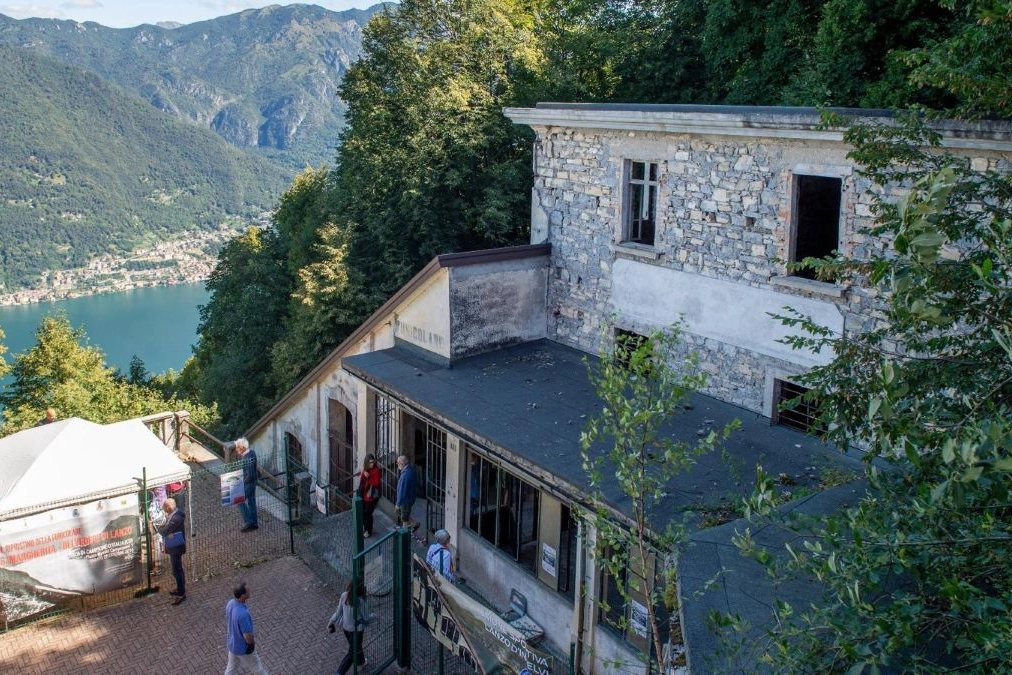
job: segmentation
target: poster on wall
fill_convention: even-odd
[[[220,484],[221,506],[231,506],[240,504],[245,502],[245,498],[243,486],[243,471],[241,469],[220,474]]]
[[[105,592],[138,584],[141,578],[139,501],[135,493],[64,507],[0,523],[0,621],[18,621],[48,610],[71,597]]]
[[[630,605],[630,626],[637,635],[645,638],[647,635],[648,611],[646,606],[640,603],[635,600],[631,600]]]
[[[557,556],[557,550],[549,545],[542,542],[542,554],[541,561],[542,569],[548,574],[554,577],[557,576],[556,566]]]

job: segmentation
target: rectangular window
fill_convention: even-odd
[[[468,476],[469,512],[467,524],[470,529],[531,572],[535,572],[537,563],[540,502],[540,493],[536,488],[473,452],[469,456]]]
[[[654,652],[647,603],[652,603],[663,643],[668,637],[668,613],[661,599],[665,596],[663,576],[656,567],[656,560],[652,553],[646,561],[638,560],[619,553],[619,565],[602,565],[600,580],[598,623],[621,633],[626,641],[643,651]],[[653,580],[655,601],[650,599],[647,594],[647,574]],[[603,559],[610,559],[613,550],[605,550]]]
[[[623,241],[648,246],[655,246],[655,229],[658,193],[658,163],[630,161],[627,164],[627,173]]]
[[[799,262],[806,258],[822,258],[830,255],[839,248],[840,232],[840,213],[842,186],[842,178],[810,175],[796,175],[794,181],[794,239],[792,243],[790,261]],[[803,269],[792,272],[796,276],[815,279],[815,270]]]
[[[563,504],[561,510],[559,545],[557,562],[558,568],[558,590],[571,598],[575,598],[575,590],[576,584],[574,579],[576,567],[577,543],[578,526],[577,521],[569,507]]]
[[[807,401],[800,398],[810,389],[788,381],[774,379],[773,424],[780,425],[795,429],[808,433],[818,433],[822,430],[818,423],[817,417],[818,401],[811,400]]]

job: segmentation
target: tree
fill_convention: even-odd
[[[672,479],[692,466],[695,457],[712,451],[738,427],[737,420],[698,439],[694,444],[675,440],[664,431],[665,426],[683,410],[689,395],[705,384],[705,374],[699,370],[697,357],[693,354],[677,365],[669,361],[679,341],[680,327],[645,337],[620,335],[611,347],[602,346],[598,361],[589,368],[591,382],[602,402],[601,413],[590,419],[581,435],[582,460],[592,489],[590,498],[595,507],[592,517],[596,538],[594,554],[611,579],[627,579],[629,583],[616,585],[626,608],[636,599],[647,607],[648,650],[644,654],[646,674],[652,672],[652,661],[659,672],[664,672],[661,649],[669,630],[662,622],[663,616],[677,616],[676,554],[687,538],[683,526],[675,521],[664,500]],[[622,516],[605,495],[605,485],[613,476],[632,506]],[[614,624],[623,632],[631,628],[628,613],[620,612]]]
[[[54,408],[60,418],[79,417],[100,423],[109,423],[163,411],[187,409],[200,421],[210,418],[211,411],[189,401],[163,396],[158,392],[141,384],[128,382],[116,377],[114,370],[106,365],[104,355],[97,347],[88,346],[84,329],[72,327],[66,315],[62,313],[45,317],[36,331],[36,344],[30,349],[15,356],[11,374],[11,381],[0,396],[4,409],[3,433],[8,434],[33,426],[42,418],[47,407]]]
[[[868,493],[860,503],[822,521],[795,523],[811,535],[803,550],[790,550],[785,558],[755,548],[746,532],[738,542],[743,551],[767,565],[776,580],[795,573],[821,580],[826,594],[804,610],[778,603],[761,658],[786,672],[953,672],[992,673],[1012,670],[1012,573],[1007,562],[1012,556],[1012,209],[1012,187],[1005,159],[976,167],[939,149],[937,136],[914,117],[897,126],[854,126],[844,134],[864,172],[878,186],[909,186],[909,193],[894,202],[880,202],[874,234],[892,242],[892,251],[867,258],[810,262],[836,279],[874,288],[884,300],[882,324],[861,333],[838,338],[802,316],[790,313],[782,319],[808,331],[793,341],[800,348],[835,351],[835,359],[804,376],[829,441],[868,448]],[[943,86],[955,102],[954,113],[1009,113],[1009,102],[1000,94],[1012,59],[1007,48],[990,53],[984,63],[968,63],[950,50],[983,55],[981,49],[1009,27],[988,24],[995,16],[984,12],[979,25],[965,27],[959,36],[920,55],[923,82]],[[758,521],[777,516],[769,481],[764,481],[748,505]]]
[[[364,319],[435,255],[525,242],[529,223],[530,135],[502,115],[503,106],[533,103],[532,76],[541,66],[540,40],[534,30],[534,2],[515,0],[407,0],[374,16],[363,33],[364,57],[348,70],[339,93],[349,106],[335,171],[335,225],[348,236],[347,263],[351,269],[342,301],[354,326]]]
[[[269,230],[254,227],[224,246],[207,285],[212,297],[200,310],[199,339],[192,368],[196,371],[203,402],[217,405],[221,418],[221,433],[232,436],[241,433],[265,411],[277,394],[267,383],[270,350],[281,335],[287,302],[291,292],[291,281],[285,271],[285,261],[276,234]]]

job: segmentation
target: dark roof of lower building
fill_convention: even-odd
[[[800,432],[770,424],[768,418],[702,394],[695,394],[682,414],[670,421],[667,432],[686,441],[737,418],[742,425],[725,444],[723,453],[700,457],[693,468],[675,478],[662,511],[672,518],[689,517],[690,541],[678,560],[684,623],[682,629],[694,672],[737,672],[756,668],[756,648],[761,646],[763,627],[770,624],[775,592],[764,569],[738,552],[731,540],[736,532],[744,532],[749,523],[739,519],[709,528],[703,518],[733,507],[751,490],[757,464],[782,481],[782,490],[809,495],[791,502],[783,510],[815,515],[831,513],[865,493],[861,480],[818,492],[826,472],[855,475],[862,473],[860,458],[840,452]],[[556,476],[569,484],[570,497],[578,501],[589,485],[581,466],[580,433],[601,404],[587,375],[597,358],[555,342],[543,340],[496,351],[446,365],[437,364],[403,346],[344,359],[344,368],[373,386],[472,442],[502,456],[516,458],[535,471]],[[740,616],[752,629],[740,637],[744,649],[737,651],[709,628],[707,619],[711,612]],[[782,555],[784,543],[792,542],[800,549],[803,536],[786,527],[766,526],[751,533],[759,545]],[[822,587],[809,579],[779,587],[779,597],[800,608],[818,600]],[[613,482],[605,487],[606,496],[616,508],[627,509],[630,503]]]
[[[590,487],[581,463],[580,434],[602,405],[587,375],[597,358],[551,340],[539,340],[442,365],[404,346],[344,358],[343,367],[372,386],[402,402],[471,443],[523,467],[550,484],[563,480],[562,493],[578,502]],[[673,517],[685,513],[693,525],[738,503],[738,498],[750,492],[757,465],[761,464],[769,474],[782,477],[785,489],[816,490],[827,471],[859,473],[859,458],[841,452],[795,430],[771,425],[767,417],[701,394],[693,394],[682,413],[671,420],[664,431],[676,439],[691,442],[737,418],[742,426],[725,442],[723,452],[701,456],[690,470],[676,477],[661,510]],[[613,479],[602,487],[604,495],[614,508],[627,512],[631,502]]]

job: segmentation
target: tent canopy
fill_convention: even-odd
[[[82,502],[89,499],[138,491],[142,474],[146,468],[148,485],[158,485],[190,479],[190,469],[138,419],[106,425],[101,425],[78,418],[70,418],[19,432],[0,439],[0,519]]]

